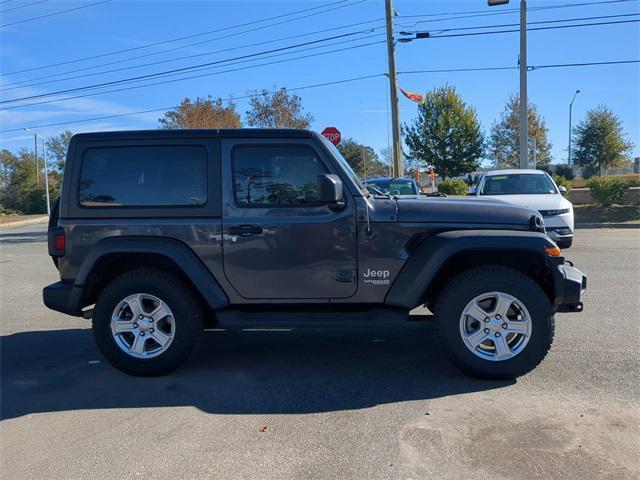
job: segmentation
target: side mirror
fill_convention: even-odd
[[[477,187],[469,187],[468,191],[468,195],[472,196],[477,194]]]
[[[559,187],[558,185],[558,188],[561,194],[563,194],[567,192],[567,190],[564,186],[560,185]]]
[[[324,174],[317,177],[317,186],[319,199],[322,203],[326,203],[330,205],[337,205],[343,203],[343,186],[339,176],[332,174]]]

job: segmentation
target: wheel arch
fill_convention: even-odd
[[[118,237],[103,239],[95,244],[84,259],[74,283],[82,289],[81,307],[93,304],[102,289],[115,277],[128,271],[143,268],[155,268],[172,273],[183,280],[199,297],[206,306],[213,310],[218,310],[228,306],[228,298],[213,275],[191,249],[180,241],[168,238],[132,237]]]
[[[396,278],[386,297],[385,302],[390,305],[409,308],[433,302],[449,279],[464,271],[478,266],[491,265],[505,266],[529,275],[540,285],[551,300],[555,298],[553,278],[550,273],[544,248],[553,245],[546,235],[534,232],[508,231],[486,231],[459,231],[440,233],[423,238],[418,244]]]

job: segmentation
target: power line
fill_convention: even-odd
[[[113,0],[102,0],[102,1],[94,3],[72,8],[51,13],[21,20],[2,25],[0,25],[0,28],[2,28],[15,25],[29,22],[58,15],[75,11],[83,9],[108,3]]]
[[[402,15],[396,18],[417,18],[434,17],[446,15],[456,15],[479,14],[483,16],[499,15],[505,13],[514,13],[519,12],[520,8],[512,8],[508,9],[502,9],[498,12],[488,12],[486,10],[481,10],[457,12],[447,12],[412,15]],[[550,10],[556,9],[589,6],[593,6],[606,4],[625,3],[639,1],[637,0],[605,0],[603,1],[573,3],[569,4],[555,5],[539,6],[527,7],[527,12]],[[437,19],[433,21],[441,21],[444,19]]]
[[[640,60],[616,60],[614,61],[588,62],[578,63],[553,64],[528,66],[528,70],[532,71],[541,69],[578,67],[607,65],[628,64],[640,63]],[[517,66],[501,66],[497,67],[487,67],[469,68],[447,69],[415,70],[398,72],[398,74],[413,74],[436,73],[474,72],[479,71],[517,70],[519,67]]]
[[[565,25],[541,27],[527,28],[526,31],[535,31],[582,27],[597,26],[634,23],[638,23],[640,20],[619,20],[621,21],[585,23],[583,24]],[[510,30],[506,30],[483,32],[476,32],[456,34],[434,35],[428,37],[428,39],[472,36],[487,35],[519,32],[521,29],[512,29]]]
[[[540,69],[559,68],[572,67],[595,66],[602,65],[629,64],[640,63],[640,60],[624,60],[620,61],[614,61],[592,62],[579,63],[561,64],[554,64],[535,66],[529,66],[528,69],[532,71]]]
[[[106,82],[52,92],[11,99],[0,101],[0,104],[3,104],[57,95],[119,84],[137,80],[149,79],[162,76],[173,73],[183,72],[192,70],[207,66],[213,65],[235,60],[257,57],[265,54],[288,50],[300,47],[365,33],[370,33],[374,29],[365,30],[347,33],[282,47],[265,51],[248,54],[224,60],[220,60],[158,72]]]
[[[158,112],[170,110],[179,107],[179,104],[168,107],[157,108],[140,111],[91,118],[65,122],[59,122],[11,129],[1,130],[0,133],[7,133],[21,131],[25,128],[31,128],[35,129],[89,122],[116,118]],[[290,88],[284,87],[289,91],[299,91],[309,89],[335,85],[375,78],[385,76],[385,74],[381,73],[327,82]],[[251,97],[251,95],[245,95],[237,97],[230,97],[222,100],[223,102],[228,101],[246,99]],[[279,90],[273,90],[270,92],[275,92]]]
[[[14,7],[3,10],[0,11],[0,14],[3,14],[12,11],[28,7],[47,2],[49,0],[40,0],[35,2]],[[6,2],[1,2],[4,3]]]
[[[175,73],[179,73],[203,68],[203,67],[226,63],[235,60],[251,58],[271,53],[283,51],[345,37],[365,33],[369,33],[376,29],[371,29],[366,31],[353,32],[311,41],[256,53],[244,55],[238,57],[164,71],[101,83],[40,94],[0,101],[0,104],[13,103],[28,100],[47,97],[93,89],[160,77]],[[572,28],[590,26],[597,26],[628,23],[637,23],[639,20],[622,20],[618,21],[585,23],[580,24],[552,26],[528,28],[527,31],[545,30],[565,28]],[[513,29],[511,30],[498,30],[486,32],[476,32],[457,34],[434,35],[428,38],[443,38],[484,35],[516,32],[520,29]],[[490,28],[490,26],[476,28]],[[34,105],[32,103],[22,106]],[[497,25],[494,27],[501,27],[501,25]]]
[[[638,16],[640,13],[628,13],[630,14],[607,15],[602,16],[582,17],[563,19],[541,21],[527,22],[527,26],[532,25],[544,24],[563,23],[577,21],[582,21],[604,19]],[[473,30],[491,28],[499,28],[520,26],[520,23],[512,23],[510,24],[499,24],[475,26],[449,28],[438,30],[438,33],[444,32],[457,31]]]
[[[163,81],[135,86],[124,87],[122,88],[67,97],[47,100],[14,106],[5,107],[4,110],[9,110],[38,105],[89,97],[108,93],[112,93],[165,84],[198,78],[212,76],[232,72],[245,70],[258,67],[284,63],[290,61],[315,57],[364,47],[379,44],[385,43],[384,39],[383,41],[373,42],[319,53],[301,56],[283,60],[269,62],[217,72],[205,74],[194,75],[177,79]]]
[[[203,36],[230,30],[237,28],[249,26],[298,14],[346,3],[352,0],[340,0],[318,6],[290,12],[283,14],[221,28],[166,40],[128,48],[103,53],[50,64],[6,73],[3,75],[11,75],[49,68],[106,57],[157,46]],[[360,1],[339,7],[332,8],[331,10],[323,10],[310,15],[315,15],[329,11],[334,11],[339,8],[356,5],[365,1],[361,0]],[[256,28],[257,30],[279,25],[287,22],[280,22],[275,24]],[[292,21],[307,17],[305,16],[287,21]],[[181,47],[193,46],[195,44],[190,44]],[[229,37],[221,37],[217,39],[228,38]],[[229,36],[238,35],[236,33]],[[243,33],[248,33],[250,30]]]
[[[457,16],[418,21],[411,24],[404,24],[398,23],[397,26],[400,29],[407,29],[414,28],[417,24],[440,22],[463,19],[513,14],[519,12],[519,8],[514,8],[510,9],[500,9],[494,12],[488,12],[485,10],[469,12],[458,12]],[[535,12],[549,10],[553,10],[566,8],[591,6],[612,3],[624,3],[632,1],[636,2],[637,0],[610,0],[600,2],[580,3],[532,7],[527,8],[527,12]],[[427,17],[446,15],[440,12],[439,14],[431,14],[411,16],[402,16],[398,18]]]
[[[380,21],[380,19],[365,21],[299,34],[258,42],[212,51],[164,60],[135,65],[79,75],[33,83],[27,83],[27,82],[40,80],[62,75],[66,73],[85,72],[87,68],[91,68],[118,63],[136,58],[142,58],[158,54],[144,55],[140,56],[108,63],[51,75],[44,76],[7,84],[5,84],[6,88],[0,89],[0,92],[41,85],[60,82],[99,75],[156,65],[205,56],[246,48],[265,45],[282,41],[314,35],[361,25],[368,24]]]
[[[144,110],[78,120],[45,124],[35,125],[10,129],[0,130],[0,133],[8,133],[22,131],[26,128],[36,129],[76,124],[137,115],[166,111],[179,107],[179,105],[175,105],[168,107],[164,107]],[[419,70],[398,72],[399,75],[433,73],[477,72],[482,71],[510,70],[519,68],[516,66],[501,66],[497,67],[486,67],[447,69]],[[563,68],[606,65],[640,63],[640,60],[620,60],[618,61],[588,62],[580,63],[555,64],[532,66],[528,68],[535,70],[549,68]],[[381,73],[322,83],[292,88],[287,88],[288,91],[297,91],[357,81],[379,77],[384,77],[385,73]],[[239,100],[249,98],[250,95],[235,97],[230,97],[221,101]]]

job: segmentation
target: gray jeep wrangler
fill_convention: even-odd
[[[44,302],[50,309],[91,319],[97,347],[115,367],[131,375],[164,375],[186,361],[206,323],[223,309],[343,309],[383,307],[407,311],[425,304],[435,315],[436,329],[444,351],[465,373],[486,378],[512,378],[530,371],[546,356],[554,336],[554,312],[579,312],[587,278],[569,263],[545,233],[542,217],[535,211],[486,199],[417,196],[400,198],[368,190],[331,143],[317,133],[301,130],[232,130],[126,131],[74,135],[69,148],[60,200],[49,227],[48,248],[62,280],[44,288]]]

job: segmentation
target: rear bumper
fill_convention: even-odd
[[[47,286],[43,290],[43,300],[46,306],[53,310],[74,316],[82,316],[81,299],[82,288],[72,285],[74,284],[60,281]]]
[[[583,305],[581,301],[582,296],[586,290],[587,284],[587,277],[578,269],[570,265],[556,265],[553,272],[556,295],[554,306],[557,312],[579,312],[583,310]]]

